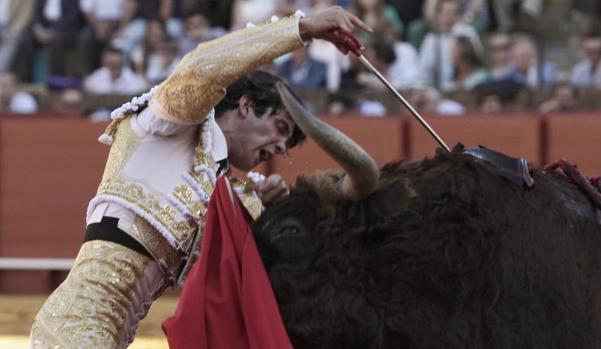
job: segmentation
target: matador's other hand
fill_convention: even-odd
[[[262,203],[266,206],[285,196],[289,195],[289,188],[283,178],[278,174],[272,174],[265,179],[262,183],[258,184],[255,188],[255,190],[261,199]]]
[[[339,50],[345,54],[352,50],[352,45],[348,36],[343,34],[343,31],[350,32],[357,27],[362,30],[368,32],[372,32],[372,29],[363,22],[357,17],[339,6],[334,6],[307,16],[301,19],[299,23],[299,27],[301,38],[306,41],[313,39],[324,39],[334,44]]]

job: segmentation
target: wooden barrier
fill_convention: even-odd
[[[85,213],[87,202],[95,194],[109,148],[95,141],[106,125],[92,124],[82,119],[69,119],[8,118],[2,120],[0,127],[0,219],[0,256],[23,257],[73,257],[82,241],[85,224]]]
[[[399,118],[393,118],[371,119],[351,117],[345,118],[335,118],[323,117],[324,121],[339,129],[365,148],[367,152],[373,156],[379,166],[390,161],[400,159],[403,154],[403,121]],[[288,158],[279,157],[273,160],[272,172],[281,173],[288,183],[294,183],[297,175],[311,173],[317,170],[341,168],[312,141],[308,141],[296,149],[291,150]]]
[[[541,150],[541,122],[540,118],[524,115],[500,116],[475,116],[466,117],[442,117],[428,118],[426,119],[451,149],[459,142],[468,147],[476,147],[480,145],[502,152],[515,157],[523,157],[536,164],[540,164]],[[408,123],[409,137],[407,153],[410,159],[419,160],[426,156],[431,157],[435,154],[435,150],[438,146],[435,140],[417,123],[412,120]]]
[[[550,162],[556,161],[562,158],[566,159],[572,163],[577,165],[584,175],[601,175],[601,113],[589,114],[561,115],[548,117],[547,126],[548,133],[547,140],[547,160]]]

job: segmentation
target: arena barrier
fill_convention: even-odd
[[[0,116],[0,258],[27,258],[30,266],[41,265],[30,258],[74,258],[83,238],[87,202],[95,193],[109,148],[95,141],[107,125],[90,123],[79,118],[63,118],[57,115],[38,116]],[[431,117],[426,118],[450,147],[460,141],[467,146],[484,145],[514,156],[523,156],[536,165],[564,158],[578,165],[585,175],[601,175],[601,115],[583,113],[543,117],[521,114],[506,114],[497,116]],[[436,142],[411,119],[404,117],[369,118],[353,117],[335,118],[324,116],[324,120],[339,128],[365,147],[380,165],[390,161],[403,159],[412,160],[435,155]],[[59,283],[67,272],[61,268],[10,268],[0,259],[0,293],[47,293]],[[289,183],[294,183],[296,176],[322,169],[337,168],[336,164],[311,142],[307,141],[304,145],[291,151],[288,158],[278,158],[258,169],[265,174],[280,172]]]

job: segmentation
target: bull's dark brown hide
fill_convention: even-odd
[[[274,205],[257,221],[253,229],[272,282],[289,335],[296,348],[601,348],[601,327],[599,322],[601,279],[601,213],[576,187],[560,174],[534,171],[535,187],[526,191],[498,175],[486,164],[467,155],[455,152],[438,154],[432,159],[413,164],[391,163],[382,169],[377,191],[360,202],[340,201],[327,190],[328,184],[340,179],[341,174],[332,172],[299,180],[290,197]]]

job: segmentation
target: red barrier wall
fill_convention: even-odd
[[[578,166],[583,173],[589,175],[601,175],[601,113],[585,114],[553,116],[548,118],[548,161],[552,162],[563,158]]]
[[[459,141],[467,147],[476,147],[480,145],[491,148],[515,157],[523,157],[534,163],[538,164],[540,160],[541,148],[541,118],[524,115],[512,115],[510,116],[475,116],[456,118],[458,117],[445,117],[427,118],[428,122],[447,144],[452,149]],[[420,159],[426,156],[433,156],[438,145],[429,133],[416,122],[412,120],[408,123],[410,139],[407,152],[411,159]]]

